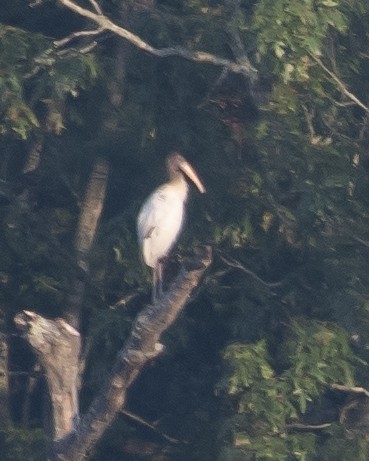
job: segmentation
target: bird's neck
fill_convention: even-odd
[[[186,200],[188,193],[188,189],[189,187],[185,179],[182,174],[178,174],[173,177],[169,183],[170,186],[173,187],[182,198],[184,200]]]

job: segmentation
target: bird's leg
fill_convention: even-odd
[[[163,295],[163,263],[161,259],[158,263],[158,287],[159,297],[160,299]]]
[[[157,267],[154,267],[153,270],[152,290],[152,302],[154,305],[157,299],[157,284],[158,284],[157,280],[158,276],[157,271]]]
[[[153,277],[152,296],[152,302],[154,303],[163,296],[163,261],[158,261],[156,266],[154,267],[153,272]]]

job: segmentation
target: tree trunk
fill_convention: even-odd
[[[24,311],[16,316],[15,321],[16,325],[23,333],[35,352],[45,372],[48,385],[53,412],[53,424],[52,433],[54,440],[60,440],[73,431],[78,422],[78,397],[79,359],[81,343],[79,333],[62,319],[48,320],[33,312]]]
[[[8,347],[5,333],[3,327],[3,322],[4,321],[0,320],[0,430],[5,430],[9,422],[9,411],[8,390],[9,392],[8,383]]]
[[[89,264],[88,259],[96,234],[104,203],[109,173],[109,165],[105,160],[97,159],[92,170],[81,209],[75,240],[75,246],[77,265],[87,277],[89,273]],[[67,322],[76,329],[80,329],[81,313],[85,289],[85,281],[77,276],[73,283],[67,304],[65,315]]]
[[[138,315],[130,336],[123,348],[119,351],[109,380],[94,400],[87,413],[83,416],[78,425],[78,404],[79,370],[80,334],[62,319],[48,320],[30,311],[24,311],[15,317],[16,324],[35,351],[45,370],[53,408],[54,436],[54,461],[83,461],[114,419],[119,410],[124,406],[127,390],[147,363],[162,352],[163,346],[158,342],[162,333],[173,323],[190,299],[191,294],[200,282],[202,276],[211,262],[211,252],[209,247],[201,248],[195,257],[186,261],[180,273],[172,284],[167,293],[157,304],[148,306]]]

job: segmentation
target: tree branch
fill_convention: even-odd
[[[311,53],[308,53],[311,57],[324,71],[326,73],[334,80],[341,92],[357,105],[362,108],[365,112],[369,113],[369,107],[367,106],[361,101],[352,93],[348,90],[346,86],[332,71],[328,69],[318,57]]]
[[[240,4],[240,0],[224,0],[224,4],[229,17],[227,24],[227,30],[230,42],[229,41],[230,47],[237,62],[246,66],[250,70],[249,77],[251,77],[251,84],[255,83],[257,75],[257,71],[252,65],[249,59],[243,43],[239,32],[238,21],[241,15]]]
[[[66,37],[60,40],[56,40],[53,42],[56,47],[61,47],[65,45],[76,38],[85,37],[89,37],[101,34],[104,30],[103,28],[97,28],[97,29],[81,31],[72,33]]]
[[[36,354],[46,374],[53,410],[53,436],[56,441],[62,439],[66,433],[71,433],[78,419],[78,386],[79,366],[78,361],[81,344],[79,332],[62,319],[49,320],[31,311],[23,311],[15,316],[15,323],[18,329],[22,332],[22,336],[29,342]]]
[[[95,10],[98,14],[103,14],[101,9],[97,2],[94,0],[89,0],[89,1]]]
[[[225,257],[218,253],[220,258],[224,263],[233,268],[238,269],[250,276],[259,283],[264,286],[270,289],[271,288],[279,287],[279,286],[283,285],[284,281],[284,280],[277,282],[267,282],[263,280],[257,275],[255,273],[248,269],[242,264],[238,261],[230,257],[229,256]]]
[[[332,426],[332,423],[324,423],[315,425],[313,424],[293,423],[286,425],[286,429],[289,431],[317,431],[325,429]]]
[[[340,385],[338,384],[334,384],[330,387],[334,390],[338,390],[338,391],[350,393],[355,394],[359,394],[364,395],[369,398],[369,391],[362,387]]]
[[[127,390],[147,363],[162,352],[163,346],[158,342],[162,333],[173,323],[189,300],[192,292],[198,285],[204,272],[211,262],[211,251],[209,247],[204,247],[196,258],[188,261],[187,266],[183,268],[165,296],[154,305],[149,305],[138,315],[130,336],[125,345],[119,352],[109,381],[93,402],[88,412],[81,420],[80,426],[75,436],[62,451],[65,460],[82,461],[88,452],[102,435],[114,418],[116,414],[124,405]],[[195,271],[190,268],[191,264],[195,264]]]
[[[198,285],[205,271],[211,263],[212,256],[209,246],[198,249],[195,257],[186,260],[179,274],[170,287],[168,292],[154,305],[149,305],[138,315],[129,338],[124,346],[118,353],[109,380],[96,397],[87,413],[81,418],[79,426],[75,425],[78,421],[77,414],[71,414],[69,419],[67,413],[78,409],[76,394],[79,374],[76,360],[79,356],[80,340],[78,332],[61,319],[49,320],[27,310],[16,316],[16,324],[38,355],[47,375],[53,407],[54,420],[56,429],[54,441],[54,459],[58,461],[82,461],[100,438],[124,405],[127,391],[145,365],[162,352],[163,347],[159,342],[160,336],[177,318],[191,298],[191,294]],[[75,353],[71,353],[71,345],[79,350]]]
[[[111,21],[104,15],[95,13],[77,4],[70,0],[58,0],[60,4],[81,16],[91,20],[97,25],[99,29],[108,30],[128,41],[136,47],[153,55],[161,58],[172,57],[181,57],[187,60],[215,65],[224,67],[235,73],[243,74],[255,82],[257,71],[247,59],[243,59],[241,63],[236,63],[224,58],[221,58],[210,53],[200,51],[194,52],[189,51],[181,47],[171,47],[159,49],[152,46],[133,33],[117,25]]]
[[[175,444],[182,443],[187,443],[189,442],[181,441],[179,440],[171,437],[165,433],[161,432],[155,425],[148,422],[137,415],[134,414],[126,410],[121,409],[121,413],[123,414],[132,420],[150,429],[154,432],[158,434],[164,439],[171,443]]]
[[[89,264],[88,257],[95,238],[103,207],[109,174],[109,165],[104,159],[97,159],[91,172],[83,201],[81,207],[75,239],[74,245],[76,253],[76,259],[77,265],[85,274],[89,275]],[[65,315],[68,322],[74,327],[79,329],[81,311],[83,302],[86,283],[80,278],[75,278],[67,303]]]

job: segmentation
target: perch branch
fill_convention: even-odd
[[[37,354],[48,378],[56,431],[54,439],[54,461],[83,461],[124,405],[127,391],[145,365],[162,352],[163,347],[159,342],[161,335],[177,318],[191,298],[192,294],[199,283],[212,258],[210,247],[202,247],[193,258],[185,260],[181,271],[170,287],[168,291],[156,304],[147,306],[138,316],[132,329],[131,334],[123,348],[119,351],[109,379],[92,403],[88,411],[79,421],[78,414],[78,402],[76,397],[79,377],[78,361],[80,345],[80,337],[76,330],[61,319],[49,320],[32,312],[24,311],[16,316],[16,324]],[[71,353],[72,345],[75,352]]]
[[[162,352],[163,347],[159,342],[161,334],[173,323],[189,300],[192,292],[198,285],[206,269],[211,264],[211,251],[209,247],[203,247],[196,257],[186,262],[178,276],[174,281],[166,295],[155,304],[147,306],[137,317],[130,336],[125,345],[118,354],[109,380],[100,393],[92,403],[88,412],[82,418],[78,429],[74,437],[66,439],[66,445],[61,444],[60,451],[63,460],[82,461],[90,450],[105,431],[117,414],[124,406],[127,390],[147,363]]]

